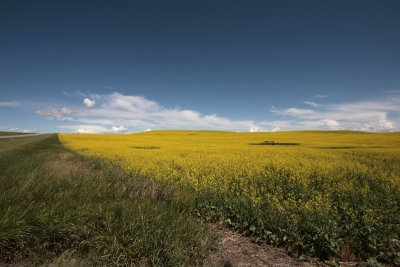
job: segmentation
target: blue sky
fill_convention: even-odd
[[[132,132],[150,129],[208,129],[242,131],[266,131],[308,129],[345,129],[371,131],[400,131],[400,30],[400,1],[165,1],[5,1],[0,1],[0,131],[13,129],[48,132]]]

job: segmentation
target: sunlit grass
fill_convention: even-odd
[[[58,141],[57,135],[43,137],[32,137],[31,143],[15,147],[15,143],[4,143],[3,148],[8,144],[11,148],[0,153],[0,264],[15,263],[30,266],[37,266],[44,263],[61,263],[65,265],[96,266],[194,266],[200,265],[212,246],[215,239],[206,227],[196,218],[191,216],[190,207],[181,203],[182,195],[172,187],[153,182],[136,179],[112,164],[101,160],[84,158],[64,148]],[[20,138],[20,142],[28,139]]]

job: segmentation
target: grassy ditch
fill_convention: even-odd
[[[214,243],[214,238],[205,225],[191,216],[190,205],[184,205],[185,194],[174,189],[154,182],[135,179],[128,175],[124,171],[105,161],[80,156],[63,147],[59,142],[57,135],[52,135],[13,149],[0,151],[0,263],[24,263],[28,265],[44,264],[54,262],[78,262],[88,265],[191,266],[200,265]]]

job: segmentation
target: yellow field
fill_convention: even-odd
[[[101,135],[61,134],[60,139],[64,145],[84,155],[104,158],[119,164],[138,177],[151,179],[174,184],[181,188],[189,188],[193,194],[195,212],[206,219],[219,220],[247,234],[268,242],[284,245],[291,251],[322,258],[339,257],[343,259],[376,257],[391,262],[400,261],[400,133],[374,134],[342,131],[334,132],[306,131],[301,132],[247,133],[204,131],[153,131],[144,133],[124,135],[106,134]],[[265,141],[274,141],[275,145],[265,144]]]

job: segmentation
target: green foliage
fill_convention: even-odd
[[[80,157],[60,145],[56,135],[46,139],[0,155],[0,262],[4,263],[21,262],[29,262],[34,265],[49,262],[65,253],[71,253],[73,257],[94,265],[116,266],[137,265],[165,266],[200,265],[214,243],[214,238],[200,221],[190,215],[190,211],[176,198],[180,195],[173,188],[149,181],[135,179],[108,162]]]

